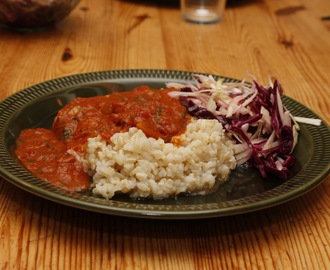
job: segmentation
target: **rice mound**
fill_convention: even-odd
[[[175,196],[181,193],[200,194],[207,194],[217,183],[227,180],[231,170],[235,168],[236,162],[233,151],[233,143],[224,133],[224,129],[218,121],[198,119],[189,123],[185,133],[174,138],[177,143],[166,143],[161,139],[148,138],[142,131],[136,128],[130,128],[128,132],[114,134],[109,142],[104,141],[100,136],[88,139],[86,156],[80,159],[93,178],[92,192],[110,200],[116,193],[125,193],[134,198],[147,198],[162,199]]]

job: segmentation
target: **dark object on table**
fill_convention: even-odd
[[[0,0],[0,24],[7,27],[22,31],[36,30],[40,30],[52,25],[61,20],[69,14],[76,6],[81,0]]]

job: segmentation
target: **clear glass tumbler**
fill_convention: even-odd
[[[226,0],[181,0],[181,13],[183,18],[187,21],[197,23],[212,23],[219,22],[222,18],[226,3]]]

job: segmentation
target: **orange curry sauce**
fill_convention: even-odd
[[[82,165],[71,155],[66,152],[70,148],[84,156],[86,149],[87,139],[99,135],[104,139],[108,141],[113,134],[126,131],[133,126],[140,129],[149,137],[164,139],[165,142],[170,142],[172,137],[183,133],[190,118],[186,109],[181,105],[179,100],[169,97],[168,92],[178,90],[172,89],[155,90],[145,86],[140,86],[129,92],[117,92],[104,96],[99,96],[87,98],[76,98],[59,111],[54,121],[52,130],[40,128],[23,130],[16,141],[16,155],[28,170],[41,179],[71,191],[76,191],[88,189],[90,185],[90,180]]]

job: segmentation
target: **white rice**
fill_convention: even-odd
[[[205,194],[211,191],[216,184],[227,179],[231,170],[235,168],[236,162],[233,151],[233,142],[225,134],[221,124],[215,120],[204,120],[200,119],[192,121],[188,126],[185,133],[174,138],[176,142],[180,142],[178,146],[171,143],[166,143],[161,139],[147,138],[143,132],[136,128],[132,128],[127,132],[114,134],[108,143],[99,136],[88,140],[86,157],[80,159],[93,177],[92,192],[108,199],[119,193],[124,193],[133,198],[143,198],[150,197],[156,199],[168,198],[182,193],[197,194]]]

